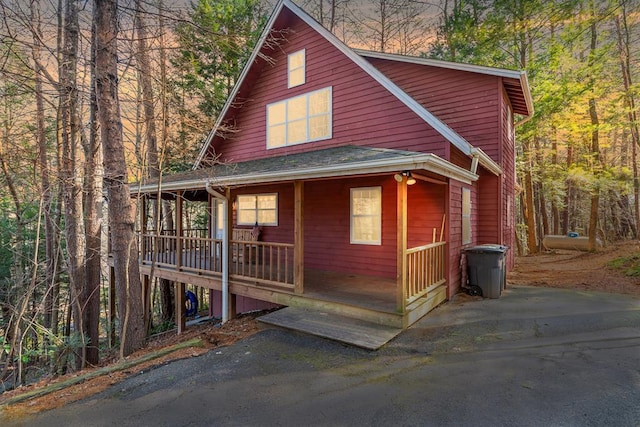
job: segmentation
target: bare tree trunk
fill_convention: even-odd
[[[31,0],[30,9],[31,27],[33,32],[32,57],[34,64],[34,86],[36,109],[36,139],[38,150],[38,165],[40,172],[45,228],[45,273],[44,280],[46,284],[45,295],[43,326],[51,331],[52,325],[52,316],[54,308],[54,290],[56,279],[55,275],[56,265],[56,239],[55,224],[52,209],[52,196],[49,165],[47,158],[47,149],[43,87],[43,80],[41,66],[42,38],[39,2],[35,0]],[[45,337],[45,344],[49,339]]]
[[[160,144],[162,152],[166,149],[168,142],[169,116],[167,95],[167,73],[166,69],[167,59],[164,34],[165,28],[163,13],[159,13],[160,51],[161,106],[162,110],[161,133],[161,139]],[[174,318],[173,282],[166,279],[160,279],[160,291],[161,319],[166,322],[170,321]],[[171,204],[169,201],[163,201],[161,210],[162,212],[162,220],[156,225],[159,227],[164,223],[165,228],[169,230],[173,229],[174,225]],[[159,0],[159,10],[162,11],[163,1]],[[162,153],[159,153],[159,159],[163,158]]]
[[[82,314],[84,303],[85,267],[85,240],[83,218],[83,191],[80,161],[80,142],[78,106],[77,70],[79,32],[77,0],[67,0],[65,4],[64,37],[63,57],[60,74],[60,100],[62,107],[62,135],[63,155],[61,171],[61,178],[64,191],[65,223],[65,231],[69,270],[70,292],[74,326],[83,343],[81,351],[77,356],[76,363],[78,369],[84,367],[86,346],[84,339],[86,331]]]
[[[636,239],[640,238],[638,234],[640,230],[640,179],[638,175],[637,152],[637,147],[640,143],[640,135],[634,91],[631,90],[632,84],[630,41],[630,35],[628,29],[626,12],[624,3],[621,3],[622,13],[616,17],[617,46],[620,57],[620,62],[627,109],[627,117],[631,131],[632,147],[632,162],[634,194],[634,219],[635,223],[634,232],[634,236]]]
[[[84,317],[84,323],[89,339],[89,345],[87,346],[86,357],[88,363],[95,364],[99,363],[100,293],[101,272],[102,188],[102,153],[98,135],[97,112],[97,105],[95,87],[95,71],[92,66],[91,73],[90,118],[89,139],[84,143],[85,165],[85,198],[84,202],[85,216],[86,250],[86,280],[83,300],[85,304],[83,313]],[[95,50],[92,50],[90,63],[95,65]]]
[[[599,120],[597,111],[595,98],[589,98],[589,114],[592,127],[591,136],[591,151],[593,156],[594,170],[594,174],[596,177],[600,174],[601,162],[599,144]],[[595,188],[592,190],[588,233],[589,241],[589,250],[593,251],[597,248],[596,243],[598,222],[599,220],[599,186],[596,182]],[[591,32],[591,39],[589,59],[589,68],[593,68],[596,53],[597,43],[597,36],[595,16],[595,6],[592,1],[591,7],[592,15],[592,21],[590,26]],[[592,77],[591,87],[595,85]]]
[[[117,53],[117,39],[118,29],[116,0],[95,0],[93,31],[96,35],[96,83],[97,99],[102,140],[104,149],[105,185],[107,191],[112,253],[113,257],[118,311],[120,322],[120,356],[124,357],[143,347],[146,342],[146,333],[144,323],[137,243],[135,239],[135,212],[128,185],[118,94]]]
[[[135,0],[136,13],[135,17],[137,37],[137,57],[138,73],[141,89],[144,118],[145,139],[146,153],[146,164],[149,177],[153,179],[160,179],[161,171],[161,166],[158,153],[153,91],[150,67],[150,60],[148,55],[146,22],[143,7],[140,0]],[[155,232],[159,233],[162,219],[161,210],[162,209],[160,196],[158,196],[158,202],[154,204],[152,211],[152,219]],[[151,324],[151,312],[145,312],[145,324],[148,331]],[[151,294],[143,296],[145,301],[149,300]],[[150,292],[150,285],[145,291]]]

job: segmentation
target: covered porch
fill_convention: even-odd
[[[297,288],[294,283],[294,244],[232,240],[230,253],[238,254],[231,259],[229,284],[232,312],[235,298],[239,296],[286,306],[296,306],[319,309],[339,314],[351,315],[375,323],[401,328],[414,317],[409,315],[434,297],[431,308],[446,299],[446,242],[438,242],[420,247],[407,249],[404,258],[406,273],[403,278],[402,291],[397,290],[397,278],[391,278],[302,267],[302,285]],[[218,239],[142,234],[140,238],[140,268],[147,284],[151,277],[170,280],[178,284],[189,284],[219,292],[223,291],[222,268],[222,241]]]
[[[348,316],[387,326],[404,329],[446,299],[449,260],[447,216],[450,178],[470,183],[477,175],[430,154],[361,147],[341,147],[271,159],[264,159],[231,165],[220,165],[166,178],[160,187],[151,183],[137,189],[143,195],[139,239],[141,273],[148,289],[152,277],[170,280],[176,284],[176,316],[179,332],[184,326],[184,283],[210,289],[211,299],[222,305],[223,321],[235,315],[237,301],[242,298]],[[377,243],[361,245],[349,230],[354,228],[353,188],[367,190],[373,188],[379,199]],[[240,220],[239,197],[264,193],[275,199],[275,219],[266,224],[256,220],[254,228]],[[151,212],[160,206],[160,200],[172,201],[174,228],[164,230],[150,224]],[[204,227],[194,228],[185,218],[185,203],[202,203],[206,212]]]

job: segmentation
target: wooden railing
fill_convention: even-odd
[[[294,245],[290,244],[255,241],[249,241],[231,240],[232,265],[231,270],[233,278],[247,279],[248,277],[256,282],[271,285],[285,286],[293,289],[293,253]]]
[[[446,242],[439,242],[409,249],[406,251],[406,259],[407,277],[405,293],[408,304],[425,295],[431,290],[445,283],[446,274],[445,249]]]
[[[140,259],[141,265],[154,266],[160,268],[169,268],[181,271],[212,275],[218,277],[222,274],[222,240],[191,236],[179,237],[169,234],[158,235],[149,233],[139,234]],[[231,261],[230,275],[232,279],[246,281],[256,284],[274,285],[293,289],[293,244],[276,243],[242,240],[231,240],[229,254]]]

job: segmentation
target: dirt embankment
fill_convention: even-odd
[[[596,253],[557,250],[553,252],[516,258],[515,268],[508,276],[508,283],[524,285],[599,291],[640,296],[640,276],[629,276],[624,274],[622,268],[613,268],[609,266],[611,261],[622,258],[631,259],[640,255],[640,241],[632,241],[609,246]]]

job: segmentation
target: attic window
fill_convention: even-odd
[[[288,88],[296,87],[305,83],[306,81],[306,75],[305,70],[306,66],[305,53],[304,49],[297,52],[288,55]]]

